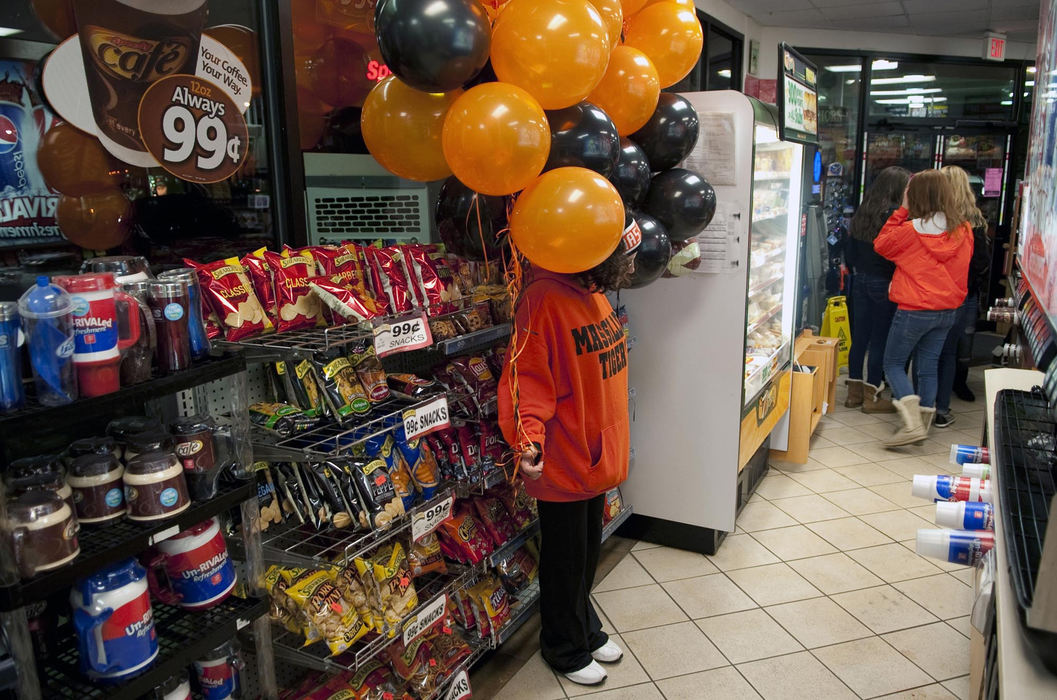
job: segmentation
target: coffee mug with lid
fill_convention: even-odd
[[[185,510],[190,506],[190,502],[182,465],[173,452],[154,451],[138,455],[127,462],[123,477],[127,513],[130,520],[141,521],[153,521],[169,517]]]
[[[24,578],[29,578],[41,572],[57,568],[74,560],[80,552],[77,536],[79,526],[69,505],[53,491],[36,488],[25,491],[7,503],[7,517],[4,523],[5,534],[9,537],[17,567]]]

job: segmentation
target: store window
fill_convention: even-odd
[[[868,98],[868,114],[871,119],[898,119],[940,118],[970,120],[1012,121],[1014,117],[1013,99],[1018,70],[1014,66],[912,61],[894,58],[879,59],[888,66],[886,70],[872,70]]]
[[[21,165],[0,168],[0,255],[6,265],[17,266],[48,254],[78,265],[81,257],[99,252],[147,255],[154,265],[180,264],[182,257],[213,259],[254,247],[275,244],[270,160],[260,84],[257,3],[247,0],[209,0],[186,15],[189,32],[197,41],[191,61],[200,60],[200,47],[224,47],[214,55],[236,57],[245,67],[245,86],[223,90],[239,113],[225,141],[213,127],[202,129],[207,141],[186,140],[193,135],[186,121],[172,121],[166,147],[185,141],[194,152],[182,166],[162,167],[139,130],[138,105],[107,107],[95,99],[112,93],[128,102],[145,91],[117,74],[93,74],[91,65],[79,81],[92,111],[86,109],[79,120],[71,117],[65,91],[49,87],[47,61],[64,66],[71,53],[80,58],[82,45],[76,41],[65,43],[65,54],[56,46],[87,23],[127,34],[157,30],[134,24],[137,14],[123,11],[124,5],[101,0],[76,4],[7,0],[0,23],[4,25],[0,46],[0,126],[6,125],[13,146],[5,150],[0,143],[0,160]],[[99,137],[101,121],[109,125],[102,133],[118,146],[110,147]],[[123,157],[121,133],[131,134],[123,147],[139,155]],[[224,83],[225,75],[221,69],[213,82]]]
[[[743,36],[711,18],[703,12],[698,11],[698,16],[705,34],[705,44],[699,61],[684,79],[665,89],[671,92],[686,92],[729,89],[740,90],[742,83],[742,59],[744,47]]]

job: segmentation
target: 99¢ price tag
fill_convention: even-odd
[[[392,354],[425,348],[432,344],[432,338],[428,323],[424,314],[420,313],[412,316],[406,316],[393,321],[379,323],[374,329],[374,343],[377,356],[382,357]]]
[[[472,694],[467,674],[465,669],[454,676],[448,691],[444,696],[444,700],[465,700],[472,697]]]
[[[406,410],[403,415],[403,421],[406,438],[409,442],[428,433],[450,427],[450,417],[447,397],[441,396],[413,409]]]
[[[142,139],[148,150],[166,170],[180,178],[193,182],[210,183],[224,180],[235,174],[245,159],[248,149],[248,129],[243,115],[225,90],[208,80],[195,76],[179,74],[166,77],[156,82],[144,93],[139,110],[139,125]]]
[[[417,542],[427,535],[435,531],[442,523],[451,518],[454,499],[454,495],[450,495],[438,504],[417,512],[412,517],[412,541]]]

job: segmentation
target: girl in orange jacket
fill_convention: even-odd
[[[631,253],[642,237],[633,221],[622,242],[606,261],[585,273],[569,275],[533,268],[515,309],[517,336],[517,406],[511,391],[511,366],[504,367],[499,390],[499,423],[507,443],[524,449],[519,461],[527,492],[538,500],[540,528],[541,653],[547,663],[575,683],[597,686],[608,676],[597,662],[614,663],[622,658],[622,650],[606,636],[589,597],[599,557],[605,493],[626,479],[629,455],[627,348],[622,326],[603,292],[625,287],[633,269]]]
[[[885,349],[884,371],[895,398],[894,403],[903,424],[885,444],[890,447],[915,443],[926,437],[935,415],[938,359],[946,337],[966,296],[966,282],[973,245],[972,231],[955,203],[954,193],[947,178],[937,169],[916,174],[908,185],[902,207],[893,213],[874,242],[875,251],[897,265],[889,290],[889,299],[897,304]],[[911,356],[915,359],[920,395],[914,394],[913,385],[904,368]]]

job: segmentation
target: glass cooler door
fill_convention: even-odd
[[[750,263],[746,310],[745,365],[743,394],[744,406],[748,406],[775,375],[788,364],[793,333],[797,251],[801,217],[803,148],[800,144],[780,141],[775,127],[758,122],[755,127],[754,170],[752,193],[752,216],[750,228]]]

